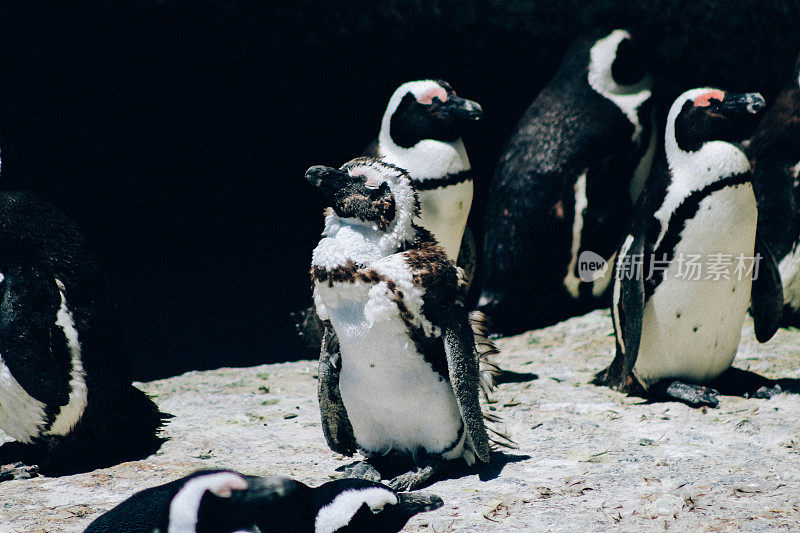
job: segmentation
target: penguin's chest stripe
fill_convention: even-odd
[[[47,433],[54,435],[65,435],[70,432],[75,425],[80,419],[87,405],[87,387],[81,357],[81,347],[72,314],[67,305],[65,286],[60,280],[56,280],[61,299],[61,303],[57,315],[56,324],[62,331],[67,342],[71,359],[71,366],[69,387],[70,391],[68,403],[61,408]]]
[[[448,174],[439,178],[433,178],[421,180],[415,179],[412,178],[411,183],[415,190],[420,191],[425,191],[448,187],[454,185],[468,181],[471,181],[471,170],[464,170],[462,171]]]
[[[677,207],[671,215],[665,231],[662,232],[662,236],[657,242],[652,256],[643,258],[645,272],[649,272],[650,260],[654,258],[660,261],[672,261],[683,231],[688,221],[696,217],[702,201],[714,193],[730,187],[737,188],[742,185],[750,183],[750,175],[746,172],[721,179],[701,189],[691,192]],[[653,269],[653,276],[645,282],[645,298],[649,297],[662,280],[663,276],[663,269]]]

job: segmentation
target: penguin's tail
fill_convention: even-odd
[[[496,381],[502,371],[493,358],[501,352],[489,337],[490,325],[488,316],[482,312],[474,309],[469,315],[469,321],[475,340],[479,364],[480,386],[486,400],[488,401],[490,393],[493,392],[496,386]]]

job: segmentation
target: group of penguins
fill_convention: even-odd
[[[664,119],[654,100],[658,90],[632,31],[617,29],[579,38],[569,49],[557,74],[535,99],[510,138],[488,192],[481,243],[467,224],[473,198],[472,174],[462,135],[484,113],[478,103],[459,97],[444,80],[422,80],[402,84],[390,98],[377,139],[362,156],[337,167],[312,166],[304,177],[325,198],[324,231],[312,257],[313,306],[305,314],[302,330],[320,349],[318,389],[323,434],[333,452],[364,458],[347,466],[341,478],[313,488],[286,477],[252,477],[227,470],[207,470],[137,493],[94,521],[86,532],[400,531],[413,514],[442,507],[439,496],[411,492],[457,466],[489,462],[492,449],[514,442],[485,423],[498,420],[481,408],[501,373],[489,329],[506,334],[535,327],[546,315],[558,319],[610,304],[617,356],[593,381],[632,394],[678,400],[693,406],[717,406],[716,382],[730,370],[749,308],[758,341],[767,342],[781,326],[796,325],[800,314],[800,72],[787,73],[788,86],[769,107],[759,93],[733,93],[714,88],[690,89],[675,99]],[[148,456],[161,446],[160,429],[167,418],[145,394],[132,386],[122,348],[116,308],[107,280],[77,227],[60,212],[30,194],[6,192],[0,198],[0,396],[0,429],[15,440],[0,445],[0,480],[75,473]],[[715,276],[681,277],[687,255],[752,258],[750,268]],[[602,264],[587,277],[583,263],[587,254]],[[761,387],[748,393],[767,396],[781,389]]]

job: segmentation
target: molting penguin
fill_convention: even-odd
[[[382,476],[375,467],[380,458],[394,452],[412,456],[417,468],[393,478],[389,484],[397,490],[418,487],[458,458],[470,463],[489,460],[489,442],[479,403],[479,377],[478,356],[455,266],[428,231],[412,222],[420,207],[406,171],[390,164],[365,157],[346,163],[340,170],[326,167],[311,167],[305,177],[322,191],[332,206],[326,213],[324,235],[312,255],[312,275],[316,311],[325,324],[319,367],[319,396],[324,434],[332,450],[350,456],[359,448],[368,459],[349,468],[345,475],[377,480]]]
[[[779,264],[779,269],[782,281],[785,306],[783,312],[782,325],[800,327],[800,59],[798,59],[791,84],[780,93],[774,103],[767,111],[749,142],[746,151],[753,165],[753,184],[759,208],[759,232],[769,246]]]
[[[73,222],[52,206],[25,192],[1,192],[0,197],[0,337],[0,429],[16,440],[0,445],[0,465],[7,465],[0,474],[0,478],[26,477],[37,467],[42,474],[57,475],[85,471],[147,456],[157,450],[162,441],[156,434],[165,417],[145,394],[133,386],[125,358],[117,312],[105,275],[88,249],[84,238]]]
[[[442,501],[438,496],[419,493],[398,493],[381,484],[365,480],[348,479],[332,481],[315,488],[288,478],[247,476],[228,470],[200,471],[172,482],[138,492],[91,523],[84,533],[193,533],[197,532],[220,533],[262,533],[297,532],[332,533],[338,531],[364,531],[393,533],[401,530],[412,515],[442,507]]]
[[[613,269],[579,272],[580,262],[590,259],[610,262],[633,204],[644,184],[656,145],[650,77],[647,73],[649,48],[627,31],[620,29],[577,40],[568,51],[557,74],[543,90],[522,117],[497,166],[488,197],[481,262],[481,294],[478,305],[504,333],[512,333],[553,322],[603,305]]]
[[[634,212],[628,232],[619,249],[614,283],[612,312],[617,350],[611,366],[596,376],[594,382],[637,394],[668,397],[694,405],[717,405],[716,391],[700,385],[715,379],[729,368],[737,351],[744,317],[751,302],[757,340],[765,343],[777,330],[782,302],[777,264],[761,238],[756,236],[757,212],[749,161],[736,142],[741,142],[751,133],[764,102],[759,94],[734,94],[712,89],[693,89],[678,97],[669,112],[665,138],[665,153],[661,155]]]

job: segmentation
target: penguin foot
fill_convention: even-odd
[[[30,479],[38,476],[38,465],[28,466],[21,462],[17,462],[10,464],[0,465],[0,482],[21,479]]]
[[[400,492],[404,492],[413,490],[422,486],[428,482],[433,477],[436,472],[436,468],[431,465],[426,465],[397,476],[388,482],[388,486],[394,490]]]
[[[685,403],[690,406],[695,407],[707,406],[710,407],[717,407],[719,403],[718,397],[719,393],[717,390],[704,386],[678,381],[672,381],[668,382],[661,382],[655,385],[650,388],[650,396],[659,397],[668,400],[676,400]]]
[[[381,482],[381,475],[373,465],[366,461],[360,461],[347,466],[343,471],[342,478],[349,478],[362,479],[377,482]]]
[[[778,394],[785,392],[779,384],[775,384],[775,385],[771,387],[763,386],[754,392],[751,397],[761,399],[769,399]]]

